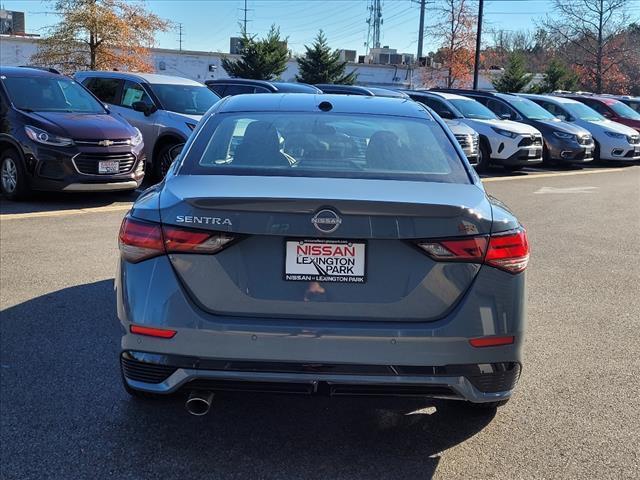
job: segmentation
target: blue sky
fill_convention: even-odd
[[[305,43],[310,43],[320,28],[324,30],[332,47],[354,49],[363,55],[367,32],[367,0],[248,0],[248,32],[263,35],[272,23],[279,25],[283,35],[289,37],[289,46],[295,52],[303,52]],[[243,15],[244,0],[147,0],[147,7],[160,16],[183,24],[183,49],[228,52],[230,36],[236,35],[239,29],[238,23]],[[485,29],[528,30],[535,27],[535,22],[552,12],[552,0],[485,0]],[[383,12],[382,43],[403,52],[416,53],[417,41],[419,8],[418,3],[408,0],[383,0]],[[57,17],[52,14],[52,2],[37,0],[0,0],[5,9],[25,11],[28,33],[42,33],[42,28],[57,21]],[[157,46],[165,48],[178,48],[178,31],[170,31],[157,36]],[[437,49],[437,39],[426,37],[424,52]],[[429,10],[437,0],[429,0],[426,18],[428,23],[436,20],[433,13],[429,14]],[[634,1],[631,9],[634,16],[640,18],[640,2]],[[470,0],[473,7],[477,6],[477,1]],[[488,33],[485,38],[490,41],[492,37]]]

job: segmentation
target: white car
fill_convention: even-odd
[[[522,96],[530,99],[561,119],[575,124],[588,130],[592,135],[596,144],[594,156],[595,160],[616,161],[635,161],[640,160],[640,134],[632,128],[607,119],[593,109],[582,103],[568,98],[557,96],[535,95],[527,94]]]
[[[492,111],[473,99],[454,94],[432,91],[415,91],[416,99],[430,107],[443,118],[448,120],[455,119],[469,126],[479,134],[480,140],[480,153],[476,169],[483,170],[491,164],[503,165],[507,170],[517,170],[525,166],[543,163],[543,144],[542,135],[536,128],[522,123],[498,118]]]

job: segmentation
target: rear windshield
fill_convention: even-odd
[[[64,76],[51,77],[47,76],[35,76],[31,77],[7,77],[3,81],[12,102],[16,108],[27,111],[42,112],[65,112],[94,114],[107,112],[104,108],[95,98],[76,82]]]
[[[433,120],[386,116],[354,114],[261,112],[213,115],[203,127],[187,155],[180,173],[191,174],[260,175],[393,179],[432,181],[454,183],[469,183],[469,177],[460,157],[441,127]]]

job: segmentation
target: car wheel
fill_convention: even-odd
[[[154,175],[157,180],[161,180],[165,177],[175,158],[176,157],[172,155],[172,151],[178,144],[171,143],[164,146],[159,150],[157,158],[154,158]]]
[[[543,148],[543,162],[542,162],[544,166],[549,167],[556,165],[555,161],[551,159],[550,153],[546,145]]]
[[[13,150],[5,150],[0,155],[0,188],[3,194],[10,200],[18,200],[26,198],[30,192],[23,166],[18,154]]]
[[[485,172],[488,168],[490,164],[490,157],[488,149],[484,142],[480,142],[480,146],[478,156],[478,160],[476,166],[476,170],[480,172]]]

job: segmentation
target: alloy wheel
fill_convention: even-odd
[[[9,157],[2,159],[2,161],[0,174],[3,190],[8,193],[13,193],[16,189],[18,181],[18,173],[16,165],[13,159]]]

